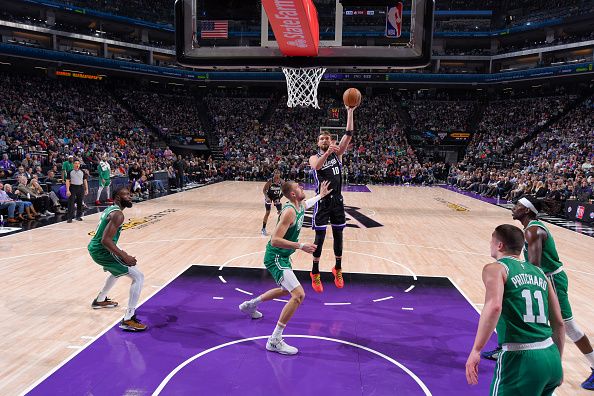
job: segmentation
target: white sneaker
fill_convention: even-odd
[[[44,212],[45,217],[46,216],[54,216],[55,214],[47,210]]]
[[[249,301],[246,301],[239,305],[239,307],[240,311],[244,313],[249,315],[253,319],[259,319],[263,316],[261,312],[257,311],[256,306],[252,304],[251,305]]]
[[[265,228],[262,228],[261,233],[263,236],[267,236],[268,235]]]
[[[266,349],[269,351],[276,352],[280,354],[287,355],[294,355],[298,353],[298,349],[289,345],[285,343],[283,339],[273,339],[272,337],[267,340]]]

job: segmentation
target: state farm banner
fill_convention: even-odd
[[[402,24],[402,16],[403,6],[402,2],[398,2],[395,6],[391,6],[387,7],[386,18],[386,25],[385,36],[389,38],[398,38],[401,36]]]
[[[274,33],[277,42],[282,53],[288,56],[317,56],[319,45],[319,28],[317,12],[312,0],[261,0]]]

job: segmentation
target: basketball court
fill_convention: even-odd
[[[88,255],[87,245],[99,221],[99,214],[87,215],[82,222],[55,224],[1,238],[0,276],[6,281],[0,292],[1,331],[0,394],[63,395],[186,395],[310,395],[487,395],[496,362],[481,361],[478,386],[466,385],[465,362],[473,343],[484,295],[481,273],[483,265],[490,262],[489,243],[495,226],[513,222],[509,209],[438,187],[348,186],[343,190],[346,216],[343,266],[346,288],[335,289],[329,272],[334,264],[332,250],[327,241],[320,263],[325,292],[317,295],[310,286],[311,256],[299,251],[294,254],[293,267],[307,294],[304,302],[287,327],[284,337],[301,351],[294,357],[266,352],[265,345],[285,300],[279,299],[259,306],[265,317],[254,321],[239,311],[238,304],[275,286],[262,263],[268,237],[260,235],[263,183],[227,181],[139,203],[124,212],[126,221],[119,245],[136,258],[145,278],[138,315],[150,328],[144,333],[125,333],[118,328],[128,297],[129,279],[120,279],[109,297],[121,303],[116,309],[93,310],[90,306],[103,284],[106,276]],[[332,81],[332,73],[353,72],[358,68],[387,70],[424,67],[430,62],[434,1],[428,0],[358,2],[353,0],[265,0],[254,2],[227,0],[176,0],[176,56],[180,64],[206,70],[228,69],[284,72],[287,79],[288,106],[317,106],[317,86],[323,81]],[[551,224],[551,228],[569,279],[574,315],[586,334],[594,334],[590,280],[594,273],[583,257],[592,257],[592,238]],[[556,395],[588,394],[579,385],[590,369],[575,345],[567,341],[563,361],[565,380]],[[309,211],[299,240],[314,242]],[[377,84],[372,73],[361,79]],[[485,349],[497,345],[493,334]],[[335,127],[339,139],[345,128]]]
[[[0,273],[6,281],[1,293],[2,324],[0,393],[5,394],[154,394],[306,394],[314,390],[334,394],[487,394],[495,362],[481,361],[479,386],[467,386],[463,368],[474,338],[484,291],[481,279],[481,266],[493,260],[489,257],[489,239],[494,226],[512,222],[510,210],[437,187],[368,186],[344,193],[348,216],[343,264],[346,286],[341,290],[335,288],[328,272],[333,264],[331,247],[324,250],[321,263],[325,292],[316,295],[309,284],[310,257],[301,251],[295,254],[294,264],[307,296],[284,334],[301,352],[296,356],[283,356],[267,352],[264,347],[284,301],[271,301],[260,306],[265,317],[254,321],[240,312],[237,304],[274,286],[262,263],[267,238],[259,234],[262,212],[261,193],[263,182],[224,182],[140,203],[125,211],[126,225],[119,244],[137,259],[145,280],[138,316],[151,327],[146,333],[124,333],[117,327],[127,300],[129,281],[121,278],[110,296],[121,303],[117,309],[93,311],[90,306],[106,276],[87,254],[86,247],[100,215],[86,216],[83,222],[61,223],[1,238],[3,253]],[[589,304],[591,268],[582,258],[588,256],[592,242],[590,237],[550,225],[570,280],[570,295],[577,320],[587,334],[594,332]],[[564,357],[565,382],[556,395],[588,394],[579,385],[588,368],[577,348],[568,341]],[[313,230],[303,228],[301,241],[313,241]]]

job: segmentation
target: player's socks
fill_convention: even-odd
[[[259,305],[262,301],[260,296],[257,297],[253,299],[248,301],[251,304],[255,306]]]
[[[313,262],[312,269],[311,273],[314,274],[319,274],[319,261],[314,260]]]
[[[105,301],[105,300],[107,297],[107,293],[102,292],[101,291],[96,299],[97,302],[101,302]]]
[[[332,270],[332,272],[334,276],[334,282],[336,287],[339,288],[343,288],[344,286],[344,281],[342,273],[342,270],[335,267]]]
[[[591,368],[594,369],[594,351],[587,354],[584,354],[587,359],[589,363]]]
[[[135,313],[135,308],[127,308],[124,318],[124,321],[130,320],[134,315]]]
[[[342,269],[341,268],[341,262],[342,258],[340,257],[341,258],[337,258],[339,257],[335,258],[335,263],[336,261],[335,268],[338,270]]]
[[[287,326],[279,322],[277,322],[277,324],[272,334],[271,338],[274,340],[278,340],[282,339],[282,334],[284,330],[286,327]]]

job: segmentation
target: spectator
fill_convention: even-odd
[[[18,179],[18,185],[14,192],[23,200],[31,201],[36,211],[43,217],[53,216],[55,214],[48,210],[51,206],[51,202],[49,196],[46,194],[39,194],[34,191],[27,186],[27,180],[25,176],[21,175]]]
[[[23,201],[18,198],[12,191],[12,186],[9,184],[4,184],[3,188],[7,195],[14,201],[17,206],[22,205],[27,215],[27,219],[32,220],[40,216],[35,210],[31,202],[27,201]],[[23,213],[22,212],[19,207],[19,213]]]
[[[16,202],[8,196],[6,192],[3,190],[3,186],[0,182],[0,209],[7,209],[8,213],[8,220],[7,218],[8,223],[17,223],[21,220],[24,219],[22,215],[24,210],[23,206],[19,206],[19,219],[15,219],[15,210],[17,207]]]

